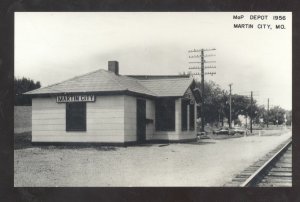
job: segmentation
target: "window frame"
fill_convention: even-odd
[[[188,107],[187,107],[189,104],[189,100],[187,99],[181,99],[181,130],[184,131],[188,131]]]
[[[195,129],[195,103],[193,104],[190,103],[189,106],[189,129],[190,131],[194,131]]]
[[[175,114],[176,107],[176,103],[174,98],[159,98],[155,100],[155,131],[176,131],[176,112]],[[169,113],[169,115],[166,115],[166,113]],[[166,109],[166,107],[170,107]]]
[[[66,103],[66,132],[86,132],[87,128],[87,126],[86,121],[87,123],[86,116],[86,102],[68,102],[70,103]],[[75,116],[80,116],[80,112],[82,116],[81,117],[82,119],[78,121],[82,121],[82,122],[79,126],[82,126],[78,128],[78,122],[74,123],[71,122],[77,117]],[[77,107],[81,105],[82,105],[82,109]],[[75,111],[71,111],[69,110],[74,110],[75,108]],[[77,128],[75,127],[73,126],[77,126]],[[72,116],[73,114],[73,118]],[[72,106],[73,105],[75,106]]]

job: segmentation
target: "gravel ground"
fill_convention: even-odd
[[[116,186],[152,186],[222,186],[245,168],[249,166],[285,140],[291,137],[291,132],[287,132],[280,135],[258,136],[252,136],[228,139],[204,139],[197,143],[168,144],[155,144],[151,145],[127,147],[80,147],[82,148],[49,146],[39,147],[27,147],[15,150],[14,155],[14,162],[15,168],[14,183],[15,187],[24,186]]]

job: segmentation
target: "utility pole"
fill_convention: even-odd
[[[232,118],[232,113],[231,115],[232,109],[232,103],[231,92],[231,88],[232,84],[233,83],[229,84],[230,90],[230,95],[229,99],[230,109],[229,124],[229,127],[231,130],[232,126],[231,128]]]
[[[204,133],[205,131],[204,132],[205,123],[203,122],[205,122],[204,118],[205,120],[204,111],[204,52],[202,48],[201,50],[201,85],[202,99],[201,114],[201,132]]]
[[[251,100],[250,113],[250,131],[252,134],[252,117],[253,103],[253,93],[251,90]]]
[[[205,72],[205,69],[208,68],[217,68],[214,66],[204,66],[205,63],[215,63],[215,61],[207,61],[203,58],[207,57],[214,56],[216,55],[204,55],[204,52],[207,51],[212,51],[217,49],[193,49],[195,50],[190,50],[187,52],[191,53],[195,53],[200,52],[200,55],[197,55],[189,56],[189,58],[201,58],[201,61],[195,61],[189,62],[190,64],[195,63],[201,63],[201,67],[197,66],[189,67],[189,69],[200,69],[201,72],[199,73],[194,73],[194,75],[201,75],[201,98],[202,96],[201,110],[201,132],[204,133],[205,120],[204,107],[205,102],[204,89],[204,75],[206,75],[208,74],[212,76],[217,73],[215,72]]]
[[[268,97],[268,101],[267,112],[267,127],[268,129],[269,121],[269,99]]]
[[[276,110],[276,122],[278,128],[278,107]]]

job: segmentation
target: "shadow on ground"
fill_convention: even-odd
[[[24,132],[22,133],[15,133],[14,136],[14,148],[15,150],[29,148],[34,147],[31,144],[31,132]]]
[[[204,141],[206,142],[202,141],[204,142],[200,141],[196,141],[198,142],[192,142],[182,143],[180,144],[185,144],[198,145],[214,144],[217,142],[209,141],[211,142]]]
[[[245,136],[240,134],[236,135],[219,135],[211,134],[207,136],[210,138],[208,139],[218,140],[229,139],[236,138],[240,138]]]
[[[70,144],[72,145],[36,145],[32,144],[31,139],[31,132],[24,132],[22,133],[18,133],[14,134],[14,149],[17,150],[31,148],[51,149],[94,149],[100,151],[116,151],[117,149],[117,147],[111,146],[105,146],[93,144],[88,144],[76,145]]]

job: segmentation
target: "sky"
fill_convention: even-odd
[[[266,106],[268,97],[270,101],[270,107],[278,105],[288,110],[292,109],[292,16],[290,12],[253,12],[249,13],[229,12],[135,12],[94,12],[77,13],[69,12],[16,12],[15,17],[15,77],[25,77],[41,82],[42,87],[66,80],[73,77],[99,69],[107,69],[107,63],[111,60],[119,61],[119,73],[125,75],[164,75],[174,75],[184,72],[191,71],[189,62],[198,61],[188,57],[192,55],[187,50],[216,48],[206,53],[217,55],[213,57],[207,57],[207,61],[212,60],[217,62],[206,65],[215,65],[217,69],[212,69],[216,74],[212,76],[206,74],[205,81],[211,80],[219,84],[221,88],[229,91],[229,84],[232,83],[232,93],[247,95],[252,91],[259,104]],[[254,28],[234,28],[234,24],[252,24]],[[285,16],[285,20],[275,20],[275,16]],[[276,24],[283,25],[286,29],[276,29]],[[241,19],[233,19],[233,15],[245,16]],[[266,28],[269,24],[271,29]],[[193,70],[194,73],[200,70]],[[196,75],[195,79],[200,79]]]

